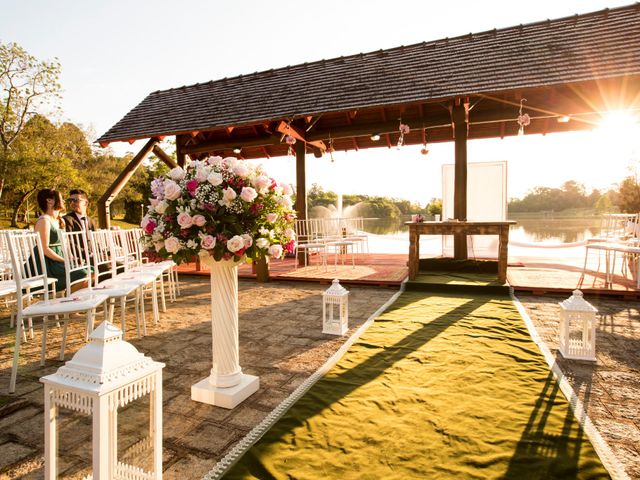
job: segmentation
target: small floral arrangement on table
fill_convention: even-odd
[[[175,260],[178,264],[191,261],[195,255],[207,252],[216,260],[255,260],[261,257],[281,258],[295,250],[294,214],[291,197],[293,191],[290,185],[278,183],[267,174],[261,165],[257,166],[233,157],[210,157],[204,160],[193,161],[184,169],[177,166],[165,176],[154,179],[151,184],[152,196],[147,213],[140,224],[144,231],[143,240],[149,256]]]

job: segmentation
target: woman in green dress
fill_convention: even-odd
[[[66,290],[66,274],[61,239],[64,226],[62,218],[62,212],[64,208],[64,204],[60,192],[50,189],[43,189],[38,192],[37,198],[38,206],[43,213],[36,222],[35,227],[35,231],[39,234],[43,249],[47,276],[56,279],[56,291]],[[87,276],[87,272],[77,271],[71,272],[70,280],[73,285],[73,289],[82,288],[86,286],[86,282],[76,282]]]

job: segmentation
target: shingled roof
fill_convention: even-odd
[[[629,6],[461,36],[281,68],[177,88],[153,92],[97,140],[102,143],[218,129],[235,126],[264,124],[270,121],[331,112],[342,112],[418,102],[434,102],[465,96],[569,84],[620,77],[640,77],[640,3]]]

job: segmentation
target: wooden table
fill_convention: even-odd
[[[419,269],[419,241],[420,235],[453,235],[463,233],[469,235],[498,235],[499,239],[498,264],[498,280],[502,282],[506,282],[506,276],[508,256],[508,238],[510,225],[514,225],[516,221],[494,222],[430,222],[415,223],[417,222],[404,222],[409,228],[410,245],[409,252],[409,280],[415,280]]]

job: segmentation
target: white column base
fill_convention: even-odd
[[[234,386],[225,388],[215,387],[210,384],[208,377],[191,386],[191,400],[228,409],[234,408],[259,389],[259,377],[251,375],[243,374],[240,383]]]

